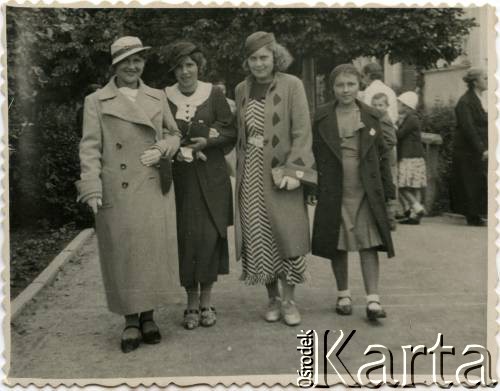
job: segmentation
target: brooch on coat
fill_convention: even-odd
[[[376,133],[375,129],[371,128],[369,132],[370,136],[375,136],[376,134]]]

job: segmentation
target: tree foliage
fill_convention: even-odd
[[[414,9],[356,9],[310,9],[245,8],[135,9],[34,8],[7,7],[8,100],[9,104],[9,144],[12,148],[10,177],[15,191],[16,179],[27,175],[17,163],[34,156],[17,156],[22,149],[23,134],[29,132],[36,137],[38,148],[35,155],[42,163],[40,167],[31,167],[30,173],[39,185],[39,196],[49,205],[52,212],[59,207],[62,215],[69,216],[76,211],[69,204],[75,200],[74,188],[71,183],[77,175],[76,157],[58,153],[53,146],[64,145],[65,150],[75,154],[76,146],[67,145],[68,139],[75,144],[76,124],[74,114],[82,102],[87,86],[92,83],[105,84],[110,76],[109,67],[110,62],[109,45],[118,37],[124,35],[138,35],[145,44],[153,47],[143,76],[147,84],[161,88],[173,81],[168,69],[169,44],[178,39],[191,39],[204,49],[208,62],[207,71],[203,78],[208,80],[216,75],[226,78],[230,89],[245,76],[241,66],[243,59],[243,44],[246,36],[257,30],[272,31],[283,45],[287,47],[296,59],[311,55],[330,67],[341,62],[347,62],[361,55],[381,57],[387,53],[392,62],[404,61],[422,68],[431,67],[439,59],[451,61],[461,54],[463,40],[475,22],[471,19],[465,19],[461,9],[442,8]],[[300,61],[296,61],[292,72],[300,72]],[[62,169],[63,159],[68,159],[68,168]],[[59,190],[66,201],[57,196]],[[52,136],[50,126],[57,130]]]

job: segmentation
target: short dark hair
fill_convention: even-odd
[[[370,79],[371,80],[379,80],[383,79],[383,70],[381,66],[377,63],[373,62],[366,64],[363,68],[363,74],[367,75]]]
[[[330,85],[333,87],[334,84],[337,77],[342,74],[348,74],[356,76],[356,77],[359,83],[361,80],[361,74],[357,68],[352,64],[350,63],[346,63],[348,64],[342,64],[335,67],[331,72],[329,77],[330,81]]]

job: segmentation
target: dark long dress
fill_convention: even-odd
[[[195,122],[201,121],[208,126],[216,129],[220,133],[218,137],[209,139],[207,147],[202,151],[207,156],[207,161],[196,159],[189,163],[175,160],[173,166],[173,175],[176,197],[180,282],[185,287],[200,283],[211,283],[217,280],[218,274],[229,274],[229,261],[227,235],[227,227],[231,225],[233,217],[232,192],[224,154],[233,147],[236,137],[232,114],[223,94],[218,89],[209,87],[206,83],[199,82],[201,88],[211,88],[207,99],[198,105],[194,114],[190,121]],[[181,118],[183,113],[177,113],[178,108],[172,101],[167,88],[167,95],[172,112],[182,133],[186,135],[188,122]]]
[[[482,155],[488,148],[488,118],[479,98],[473,90],[468,90],[460,99],[455,109],[457,124],[456,132],[454,138],[452,179],[451,188],[451,196],[452,210],[457,213],[462,214],[471,219],[487,213],[487,162],[482,160]]]

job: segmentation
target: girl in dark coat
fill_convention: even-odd
[[[479,226],[487,225],[483,217],[487,211],[487,171],[488,149],[488,121],[486,100],[482,98],[482,93],[487,90],[487,76],[485,72],[479,69],[470,69],[463,79],[468,84],[468,90],[460,99],[455,109],[457,124],[454,140],[453,157],[453,173],[451,193],[452,208],[455,212],[465,215],[468,225]]]
[[[421,128],[420,121],[415,111],[418,103],[418,96],[415,92],[409,91],[402,94],[398,97],[398,110],[399,114],[398,127],[396,133],[398,140],[397,148],[398,160],[398,186],[400,194],[400,198],[404,211],[405,218],[399,223],[404,224],[418,225],[425,212],[422,204],[423,190],[427,185],[426,166],[424,155],[424,151],[421,139]]]
[[[193,329],[200,325],[208,327],[214,325],[216,321],[215,309],[210,304],[212,286],[217,279],[218,274],[229,274],[229,261],[227,235],[227,227],[232,224],[232,191],[224,154],[233,147],[236,137],[232,114],[223,93],[211,84],[198,80],[198,76],[207,62],[198,47],[190,42],[179,42],[173,46],[170,54],[171,66],[177,80],[176,84],[165,89],[172,112],[183,135],[183,142],[173,165],[173,174],[176,196],[180,279],[187,292],[187,308],[184,314],[184,328]]]
[[[313,149],[318,171],[317,207],[315,213],[312,246],[312,254],[330,259],[339,291],[336,312],[342,315],[352,314],[352,302],[348,284],[348,252],[359,251],[367,299],[367,317],[372,320],[386,316],[378,295],[379,263],[377,251],[386,251],[390,258],[394,253],[386,207],[386,201],[395,198],[395,189],[392,179],[388,158],[389,149],[385,145],[379,119],[380,113],[356,99],[359,90],[360,74],[352,64],[345,64],[337,67],[332,71],[330,78],[336,100],[318,109],[316,113],[313,128]],[[314,196],[309,196],[309,201],[314,202]]]

